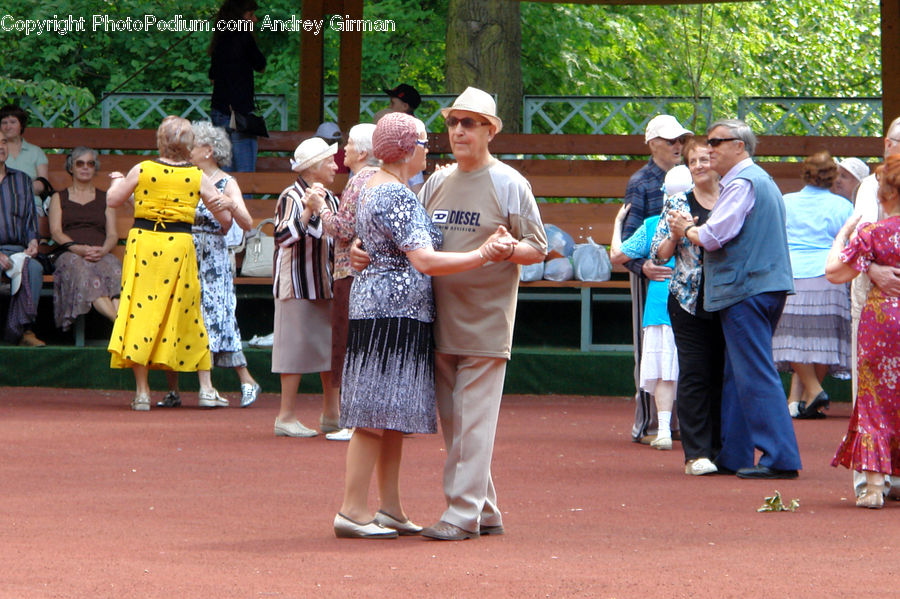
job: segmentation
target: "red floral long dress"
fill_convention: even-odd
[[[858,339],[858,394],[847,432],[832,462],[833,466],[842,465],[857,471],[869,471],[900,476],[900,298],[884,295],[877,286],[873,286],[860,316]],[[900,216],[893,216],[878,222],[863,225],[841,254],[841,260],[856,270],[866,272],[871,263],[900,267]]]

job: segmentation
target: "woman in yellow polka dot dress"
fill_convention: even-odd
[[[107,194],[107,205],[117,208],[134,195],[135,221],[126,242],[120,303],[108,348],[113,368],[132,368],[136,383],[136,394],[131,406],[133,410],[146,411],[150,409],[149,369],[184,371],[208,370],[211,365],[207,334],[203,321],[201,307],[201,290],[191,229],[197,204],[201,200],[226,229],[231,223],[231,213],[221,207],[221,195],[199,169],[190,165],[190,151],[194,142],[190,121],[167,115],[157,131],[158,159],[144,161],[132,168],[127,175],[117,172],[111,173],[112,182]],[[201,396],[212,393],[213,389],[201,389]]]

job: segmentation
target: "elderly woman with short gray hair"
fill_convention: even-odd
[[[65,166],[72,179],[71,186],[52,195],[49,210],[49,222],[51,235],[60,253],[55,263],[54,286],[54,314],[57,327],[67,331],[78,317],[89,312],[92,307],[111,321],[115,321],[121,287],[122,264],[112,253],[118,242],[115,209],[106,205],[106,193],[95,188],[93,180],[100,166],[99,157],[95,150],[83,146],[74,148],[67,157]]]
[[[349,298],[354,272],[350,264],[350,246],[356,235],[356,215],[358,199],[370,178],[377,172],[381,161],[373,155],[372,136],[376,128],[375,124],[363,123],[351,128],[348,134],[348,142],[345,148],[344,164],[353,172],[342,194],[339,208],[335,213],[325,206],[320,210],[324,231],[334,239],[334,282],[333,286],[331,371],[334,388],[340,388],[348,333]],[[340,428],[337,420],[327,421],[323,419],[319,426],[330,440],[347,440],[350,435],[349,430]]]

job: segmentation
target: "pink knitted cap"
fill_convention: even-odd
[[[379,120],[372,137],[374,156],[388,164],[401,161],[414,151],[418,137],[416,130],[415,118],[405,113],[395,112],[386,115]]]

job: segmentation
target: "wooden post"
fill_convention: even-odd
[[[345,135],[351,127],[359,122],[360,112],[361,86],[361,70],[363,35],[363,31],[342,31],[340,35],[340,57],[338,111],[338,124],[341,130]],[[363,17],[363,0],[343,0],[343,17],[360,21]]]
[[[302,131],[314,131],[322,121],[324,106],[324,30],[317,35],[310,32],[301,33],[298,97],[298,128]],[[319,20],[324,19],[324,0],[304,0],[302,4],[302,20]]]
[[[887,129],[893,119],[900,117],[900,2],[896,0],[881,0],[882,86],[883,121],[885,133],[887,136]]]

